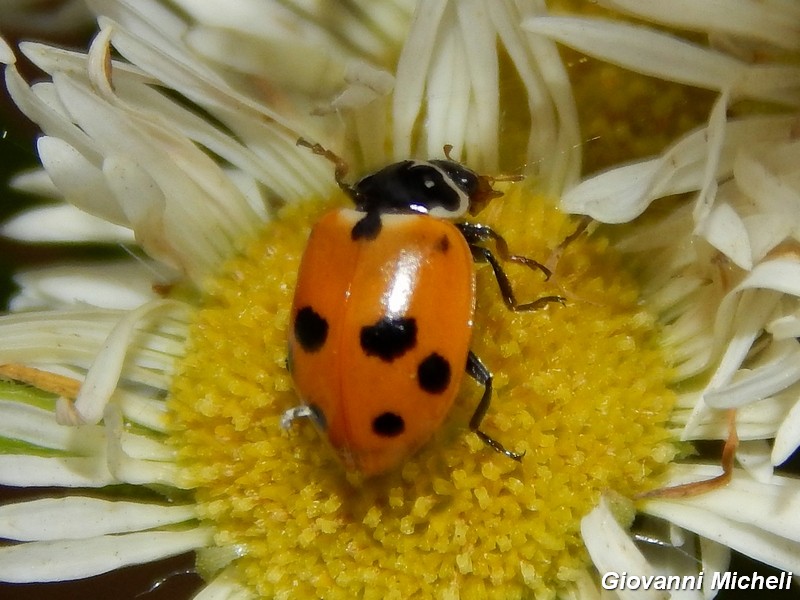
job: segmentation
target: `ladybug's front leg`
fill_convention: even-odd
[[[510,310],[518,312],[535,310],[551,302],[564,303],[564,298],[560,296],[546,296],[527,303],[518,303],[515,296],[512,285],[497,259],[489,249],[478,244],[492,239],[499,256],[504,260],[524,265],[534,270],[539,270],[544,274],[546,279],[550,278],[551,272],[548,268],[534,260],[524,256],[511,254],[504,238],[487,226],[471,223],[460,223],[456,225],[466,240],[472,253],[473,259],[477,262],[488,262],[492,268],[505,303]]]
[[[477,355],[470,351],[468,355],[466,367],[466,372],[480,384],[484,386],[484,392],[472,417],[469,424],[470,429],[476,433],[482,441],[496,451],[516,461],[521,461],[524,453],[521,454],[508,450],[501,444],[489,436],[479,429],[481,423],[490,405],[492,393],[492,382],[493,376]]]

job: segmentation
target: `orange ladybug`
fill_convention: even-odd
[[[404,161],[392,164],[350,186],[343,179],[347,169],[343,161],[321,146],[298,141],[336,163],[336,182],[352,199],[356,207],[329,211],[313,228],[300,265],[290,320],[288,365],[303,405],[287,410],[281,422],[286,429],[299,417],[309,418],[326,437],[347,468],[371,476],[393,468],[426,442],[442,423],[452,405],[465,372],[484,386],[484,393],[468,425],[490,447],[517,461],[522,458],[478,429],[491,401],[492,375],[470,348],[475,302],[474,260],[491,264],[505,302],[511,310],[531,310],[550,302],[564,302],[559,296],[549,296],[519,305],[496,256],[484,244],[492,241],[499,257],[539,270],[548,278],[551,273],[542,265],[526,257],[511,255],[503,238],[485,225],[452,221],[465,216],[471,204],[498,195],[487,178],[452,160]]]

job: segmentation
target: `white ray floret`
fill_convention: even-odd
[[[23,543],[0,548],[0,580],[14,583],[26,582],[63,581],[88,577],[114,570],[130,565],[139,564],[173,556],[211,544],[212,530],[199,527],[183,531],[150,531],[92,537],[78,540],[61,540]]]
[[[238,581],[236,573],[231,568],[218,575],[194,597],[194,600],[247,600],[256,599],[255,595]]]
[[[601,573],[631,573],[640,576],[655,576],[656,572],[635,545],[629,534],[617,521],[606,497],[602,497],[597,505],[581,522],[581,534],[587,549],[597,570]],[[622,600],[634,600],[638,598],[644,598],[648,600],[659,600],[662,596],[661,592],[654,590],[637,590],[621,589],[616,592]]]
[[[702,189],[707,158],[710,152],[708,127],[701,127],[680,139],[658,157],[615,168],[585,180],[579,185],[566,192],[562,198],[562,206],[567,211],[591,216],[605,223],[620,223],[629,221],[640,215],[654,200],[668,196]],[[772,147],[775,143],[790,140],[797,117],[780,115],[748,117],[727,122],[716,174],[717,180],[729,177],[733,172],[735,160],[742,150],[759,146]]]
[[[0,507],[0,537],[17,541],[38,541],[76,539],[84,539],[102,535],[141,531],[196,520],[196,509],[195,505],[173,506],[127,501],[114,501],[82,496],[70,496],[62,498],[47,498],[11,504]]]
[[[599,4],[609,8],[626,12],[647,20],[664,24],[679,28],[707,32],[722,32],[762,41],[789,50],[796,51],[800,50],[800,12],[794,4],[780,0],[776,2],[753,0],[710,0],[700,3],[689,0],[673,0],[667,4],[656,0],[599,0]]]
[[[149,264],[130,260],[64,264],[22,270],[15,274],[14,279],[21,291],[9,301],[9,309],[15,312],[35,309],[62,308],[79,305],[125,310],[129,310],[154,299],[156,295],[153,291],[153,279],[169,280],[156,274],[164,269],[155,263],[151,269]]]
[[[729,91],[734,98],[746,97],[776,102],[793,106],[800,104],[800,93],[794,86],[800,75],[800,67],[748,64],[721,52],[645,27],[602,19],[558,17],[536,17],[525,22],[524,27],[536,33],[545,35],[585,53],[644,74],[688,85],[719,91]]]
[[[188,307],[174,300],[164,299],[149,302],[128,313],[114,326],[98,352],[97,357],[88,371],[74,404],[62,398],[57,408],[60,423],[75,425],[99,422],[110,398],[117,387],[131,339],[142,322],[161,312],[179,310],[184,313]]]
[[[662,518],[780,569],[795,572],[800,572],[800,527],[794,517],[797,513],[800,484],[795,479],[776,475],[766,484],[755,481],[741,471],[737,471],[728,485],[705,493],[681,499],[649,499],[642,508],[645,513]],[[715,474],[718,468],[686,465],[673,465],[670,484],[707,479]]]

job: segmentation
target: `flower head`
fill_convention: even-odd
[[[0,507],[0,535],[15,542],[1,548],[0,579],[21,582],[78,578],[196,548],[200,573],[210,582],[198,597],[411,597],[595,597],[601,570],[696,574],[695,554],[708,569],[725,569],[728,546],[784,569],[800,571],[795,516],[775,503],[799,484],[772,471],[798,446],[794,400],[797,383],[797,171],[793,157],[800,71],[787,59],[797,48],[774,39],[765,6],[742,0],[735,9],[756,17],[750,29],[730,19],[672,21],[640,2],[638,18],[714,31],[708,45],[618,21],[548,15],[542,3],[420,2],[355,3],[336,9],[306,9],[292,2],[207,12],[202,4],[181,1],[179,14],[156,2],[90,1],[100,28],[87,55],[29,43],[20,49],[52,79],[29,87],[6,51],[6,84],[16,103],[44,129],[37,146],[45,172],[18,179],[18,185],[68,200],[25,213],[5,225],[5,234],[29,239],[90,239],[137,245],[144,257],[115,266],[63,266],[21,275],[23,290],[0,323],[2,374],[39,390],[6,383],[2,397],[3,484],[77,488],[68,498],[31,501]],[[342,155],[354,179],[395,160],[441,158],[444,148],[482,174],[526,174],[525,182],[495,184],[503,193],[474,216],[503,234],[513,252],[546,263],[554,273],[547,282],[519,265],[506,269],[518,298],[560,295],[566,302],[524,314],[507,310],[488,265],[478,266],[473,350],[494,370],[494,398],[484,426],[524,458],[520,464],[490,450],[467,428],[478,394],[467,382],[440,432],[398,469],[367,480],[347,476],[312,427],[279,428],[282,413],[296,402],[286,363],[286,328],[299,258],[313,220],[342,201],[329,163],[296,143],[300,138],[320,141]],[[716,92],[707,121],[691,131],[666,119],[658,137],[612,146],[625,158],[660,153],[582,180],[580,126],[603,133],[585,79],[571,78],[552,39],[649,76]],[[727,487],[685,498],[641,497],[643,491],[710,477],[711,466],[686,461],[692,439],[725,439],[731,409],[742,441],[738,468]],[[637,511],[686,529],[674,550],[647,561],[625,532]],[[113,496],[115,484],[159,489],[164,498]],[[602,222],[584,235],[557,206]],[[682,86],[661,87],[672,99],[696,98]],[[612,80],[636,90],[640,80],[615,72]],[[67,220],[76,233],[41,226]],[[664,114],[652,98],[652,115]]]

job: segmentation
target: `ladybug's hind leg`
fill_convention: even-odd
[[[469,425],[470,429],[476,433],[483,442],[496,451],[510,458],[519,462],[522,458],[524,454],[516,453],[505,448],[502,444],[495,440],[479,429],[481,423],[490,405],[492,393],[492,381],[493,377],[491,373],[477,355],[470,351],[468,355],[466,367],[466,372],[480,384],[484,386],[484,392],[474,413],[470,420]]]
[[[491,266],[506,305],[512,311],[519,312],[535,310],[551,302],[564,303],[564,298],[560,296],[545,296],[531,302],[523,303],[517,302],[512,286],[500,263],[491,250],[479,244],[489,240],[493,241],[498,255],[505,261],[524,265],[533,270],[541,271],[545,275],[545,280],[549,279],[552,273],[547,267],[532,259],[524,256],[511,254],[505,239],[492,229],[484,225],[472,223],[460,223],[456,225],[466,240],[472,253],[473,259],[477,262],[488,262]]]

